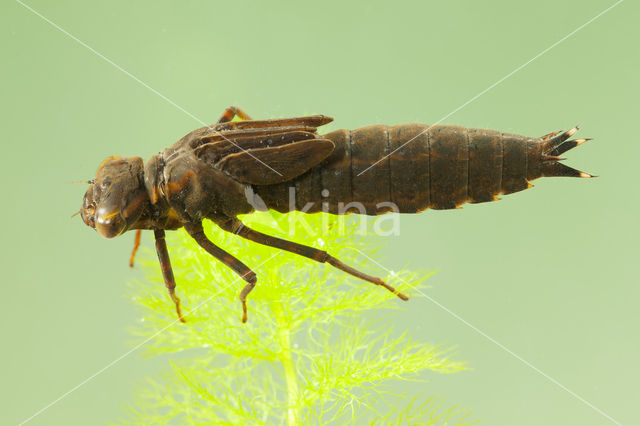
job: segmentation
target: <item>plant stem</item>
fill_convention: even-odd
[[[278,336],[281,349],[279,359],[283,367],[286,382],[288,402],[287,405],[287,425],[292,426],[297,424],[299,412],[297,407],[299,391],[297,378],[293,362],[290,334],[290,325],[287,319],[282,305],[279,301],[274,304],[274,312],[278,326]]]

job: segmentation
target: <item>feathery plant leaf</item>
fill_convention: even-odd
[[[408,333],[395,331],[390,311],[403,305],[396,296],[381,288],[352,277],[327,265],[317,264],[305,258],[256,244],[209,226],[206,231],[213,241],[249,264],[258,275],[258,284],[248,299],[249,321],[241,324],[238,294],[244,283],[236,275],[197,246],[183,230],[168,236],[170,253],[187,323],[168,325],[175,321],[173,306],[165,291],[159,268],[151,251],[144,251],[143,265],[149,277],[133,286],[134,300],[142,307],[143,319],[133,333],[141,338],[149,338],[165,328],[145,345],[148,355],[182,352],[171,373],[148,383],[139,394],[140,402],[130,409],[125,424],[329,424],[468,424],[468,410],[445,406],[438,398],[395,394],[389,391],[389,384],[395,381],[420,380],[420,372],[454,373],[465,369],[465,363],[453,360],[449,349],[412,340]],[[253,228],[325,250],[348,264],[374,272],[356,249],[371,254],[376,250],[363,238],[352,238],[357,229],[351,218],[317,214],[304,216],[305,226],[296,212],[285,215],[270,212],[247,215],[243,220]],[[424,276],[402,272],[387,278],[403,292],[411,295],[411,286],[421,286]],[[309,237],[310,229],[317,233]]]

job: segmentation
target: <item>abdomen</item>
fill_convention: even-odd
[[[268,207],[284,213],[292,209],[313,212],[323,211],[335,214],[355,213],[376,215],[392,211],[414,213],[427,209],[452,209],[468,202],[477,203],[495,200],[499,194],[507,194],[529,188],[528,181],[539,177],[543,143],[540,139],[488,130],[440,125],[405,124],[393,126],[375,125],[352,130],[337,130],[320,137],[334,141],[336,147],[332,154],[322,163],[294,180],[276,185],[261,186],[254,188]],[[290,188],[295,188],[295,201],[290,199]]]

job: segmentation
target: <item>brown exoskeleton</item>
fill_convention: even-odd
[[[242,322],[247,320],[246,297],[256,285],[256,274],[243,263],[210,241],[203,232],[202,219],[210,219],[223,229],[255,242],[295,253],[335,267],[359,278],[384,287],[405,301],[409,299],[381,279],[361,272],[343,263],[325,251],[264,234],[245,226],[236,216],[253,212],[257,200],[265,207],[282,212],[300,210],[309,213],[324,211],[334,214],[356,213],[374,215],[388,212],[415,213],[427,209],[454,209],[467,202],[477,203],[497,200],[499,195],[512,193],[531,187],[530,181],[542,176],[592,177],[560,163],[557,156],[588,139],[569,140],[578,128],[534,138],[488,130],[472,129],[455,126],[411,124],[392,126],[375,125],[353,130],[337,130],[324,135],[318,135],[315,129],[333,120],[323,115],[271,120],[253,120],[239,108],[229,107],[216,124],[192,131],[170,147],[150,158],[145,164],[140,157],[109,157],[102,162],[85,195],[81,212],[82,220],[106,238],[113,238],[129,230],[137,230],[131,264],[143,229],[153,230],[165,284],[176,307],[178,317],[183,320],[165,240],[165,230],[184,228],[202,248],[240,275],[247,283],[240,293],[243,311]],[[295,203],[289,199],[290,188],[295,188]],[[231,121],[236,115],[244,121]]]

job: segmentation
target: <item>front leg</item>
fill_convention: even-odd
[[[256,285],[257,279],[256,274],[239,260],[216,245],[209,240],[204,233],[201,223],[188,223],[183,226],[191,237],[206,251],[231,269],[248,283],[241,291],[239,297],[242,304],[243,313],[242,320],[244,324],[247,320],[247,313],[246,298]]]
[[[134,241],[134,245],[130,256],[129,265],[132,269],[134,266],[134,262],[135,256],[139,247],[141,238],[141,229],[138,229],[136,232]]]
[[[383,287],[403,300],[408,300],[408,297],[378,277],[373,277],[345,264],[325,251],[261,233],[250,228],[234,217],[227,220],[216,222],[223,229],[255,242],[261,244],[277,248],[300,255],[321,263],[328,263],[334,267],[358,278]]]
[[[163,278],[167,289],[171,298],[175,305],[178,317],[181,322],[186,322],[181,312],[180,299],[176,296],[175,291],[176,283],[173,274],[169,256],[165,239],[165,234],[164,230],[158,229],[154,229],[155,243],[157,253],[162,272]]]

